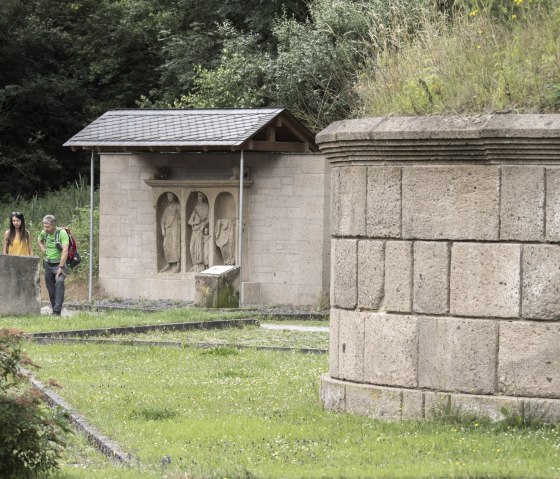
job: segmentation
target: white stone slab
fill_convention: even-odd
[[[237,266],[225,265],[217,265],[209,268],[201,272],[201,274],[221,275],[235,268]]]

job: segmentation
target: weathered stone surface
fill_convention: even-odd
[[[333,306],[343,308],[355,308],[357,303],[357,241],[352,239],[332,239],[332,276],[332,292],[331,297]]]
[[[417,387],[418,363],[418,320],[416,316],[412,316],[378,313],[363,313],[365,318],[364,380],[369,383],[390,386]]]
[[[387,241],[385,247],[385,296],[383,305],[386,310],[392,312],[410,312],[412,304],[412,242],[400,241]]]
[[[501,170],[502,174],[501,181],[500,233],[500,239],[505,240],[532,241],[542,241],[544,234],[544,193],[545,179],[543,167],[514,166],[504,166]]]
[[[318,144],[337,141],[341,142],[355,140],[369,140],[373,144],[376,140],[399,139],[414,139],[429,140],[444,138],[465,138],[478,140],[481,130],[491,117],[487,115],[468,116],[458,115],[441,117],[434,116],[384,117],[376,117],[337,121],[331,124],[315,137]],[[511,115],[509,117],[517,117],[521,115]]]
[[[333,354],[329,354],[329,374],[333,377],[339,377],[338,369],[339,371],[339,356],[338,352],[339,348],[340,310],[335,309],[331,308],[330,312],[329,325],[329,351],[336,352]]]
[[[424,417],[424,392],[419,390],[407,389],[402,389],[402,398],[401,419],[415,419]]]
[[[372,240],[361,240],[358,244],[358,307],[369,309],[379,309],[383,301],[385,276],[384,273],[384,242]]]
[[[402,391],[398,389],[389,388],[359,384],[346,384],[346,411],[352,413],[390,420],[401,420],[402,396]]]
[[[519,294],[520,278],[520,264],[521,246],[514,244],[496,244],[454,243],[451,252],[450,295],[450,314],[465,316],[500,317],[518,317],[520,300]]]
[[[347,220],[347,230],[337,236],[351,236],[356,242],[357,301],[339,312],[356,316],[338,336],[337,358],[340,377],[343,335],[357,361],[343,365],[352,382],[346,382],[344,410],[377,417],[433,417],[434,405],[439,404],[439,414],[472,414],[499,419],[520,414],[540,420],[560,420],[560,243],[560,140],[558,136],[560,115],[493,115],[468,118],[380,118],[336,123],[317,136],[323,151],[336,170],[358,167],[360,182],[366,167],[366,237]],[[346,178],[347,197],[362,207],[362,184],[357,188]],[[359,356],[361,324],[358,318],[363,318],[363,356]],[[382,285],[377,279],[384,273],[385,280]],[[341,189],[342,180],[332,184]]]
[[[437,317],[420,317],[418,321],[419,339],[418,387],[446,391],[465,392],[473,394],[493,394],[496,390],[496,370],[498,331],[498,321],[461,318]]]
[[[0,255],[0,315],[23,315],[40,314],[41,302],[39,280],[39,258],[35,256],[31,257],[18,256]]]
[[[366,236],[366,197],[367,167],[357,167],[349,167],[333,168],[332,173],[331,226],[331,232],[333,236]]]
[[[414,243],[414,287],[413,308],[414,312],[432,314],[446,314],[449,310],[449,270],[450,248],[448,243],[444,242],[426,242],[418,241]]]
[[[354,311],[339,311],[339,331],[338,352],[332,352],[338,355],[338,379],[346,379],[361,382],[363,381],[364,365],[364,317],[361,313]]]
[[[560,398],[560,323],[540,323],[521,321],[507,321],[500,324],[498,367],[499,392],[504,394],[513,396],[546,397]]]
[[[499,199],[498,194],[499,176],[498,167],[480,166],[462,166],[458,167],[416,167],[404,169],[402,178],[403,238],[429,239],[498,240],[499,208]]]
[[[368,167],[367,174],[367,212],[366,216],[367,236],[372,237],[386,237],[399,238],[401,231],[401,168],[395,167],[383,167]]]
[[[556,242],[560,241],[560,168],[546,168],[546,240]]]
[[[242,290],[243,292],[243,296],[242,300],[244,305],[260,304],[260,283],[250,282],[244,282]]]
[[[560,245],[523,245],[523,270],[522,314],[523,318],[553,320],[560,320]]]
[[[560,419],[560,399],[523,398],[523,416],[527,419],[548,422],[558,422]]]
[[[195,279],[195,305],[200,307],[217,308],[230,308],[239,306],[239,281],[240,267],[232,267],[229,270],[218,273],[204,273],[206,272],[197,273]]]
[[[321,375],[320,392],[320,398],[326,409],[336,411],[342,412],[346,410],[345,397],[346,382],[336,380],[326,374]]]
[[[509,415],[522,415],[522,401],[516,398],[501,396],[490,396],[466,394],[451,394],[439,392],[433,392],[425,391],[424,395],[425,401],[425,414],[426,418],[431,418],[449,415],[453,416],[470,415],[474,415],[480,417],[486,417],[496,421],[505,419]]]

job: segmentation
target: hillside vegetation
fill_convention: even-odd
[[[501,111],[522,112],[557,112],[560,108],[560,2],[516,0],[511,2],[481,4],[459,9],[451,19],[441,15],[436,18],[424,18],[416,36],[402,40],[397,35],[392,48],[386,49],[368,59],[363,73],[357,84],[360,101],[356,111],[357,115],[420,114],[458,114]]]
[[[462,113],[495,111],[548,112],[560,110],[560,0],[267,0],[119,0],[5,0],[0,3],[0,197],[8,201],[17,196],[30,197],[65,186],[89,170],[88,152],[72,152],[61,144],[108,109],[131,108],[285,107],[315,134],[335,120],[370,115]]]

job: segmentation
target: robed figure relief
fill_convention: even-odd
[[[199,192],[198,195],[198,201],[191,214],[188,221],[188,225],[192,228],[190,244],[190,252],[193,266],[191,271],[199,272],[208,268],[209,260],[209,218],[208,220],[209,210],[208,201],[205,195]]]
[[[161,232],[163,240],[163,249],[166,265],[162,268],[160,272],[167,272],[176,273],[180,271],[180,237],[181,231],[180,208],[178,198],[172,193],[167,193],[167,199],[168,203],[163,212],[160,223]]]
[[[234,219],[220,219],[216,222],[215,235],[215,240],[217,245],[220,249],[222,256],[225,265],[235,265],[236,241],[236,227],[237,221]]]

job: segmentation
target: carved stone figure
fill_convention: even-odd
[[[192,229],[190,244],[190,252],[193,264],[191,271],[201,272],[208,267],[209,247],[209,232],[208,227],[209,223],[208,216],[209,210],[208,201],[205,194],[198,192],[198,201],[192,212],[188,221],[188,224]]]
[[[169,271],[175,273],[180,271],[180,208],[178,199],[173,193],[167,193],[168,204],[163,212],[160,224],[163,241],[163,249],[165,260],[167,264],[162,268],[160,272],[164,272]]]
[[[236,241],[236,227],[237,221],[234,219],[220,219],[216,222],[215,239],[217,245],[220,249],[225,265],[235,265]]]

